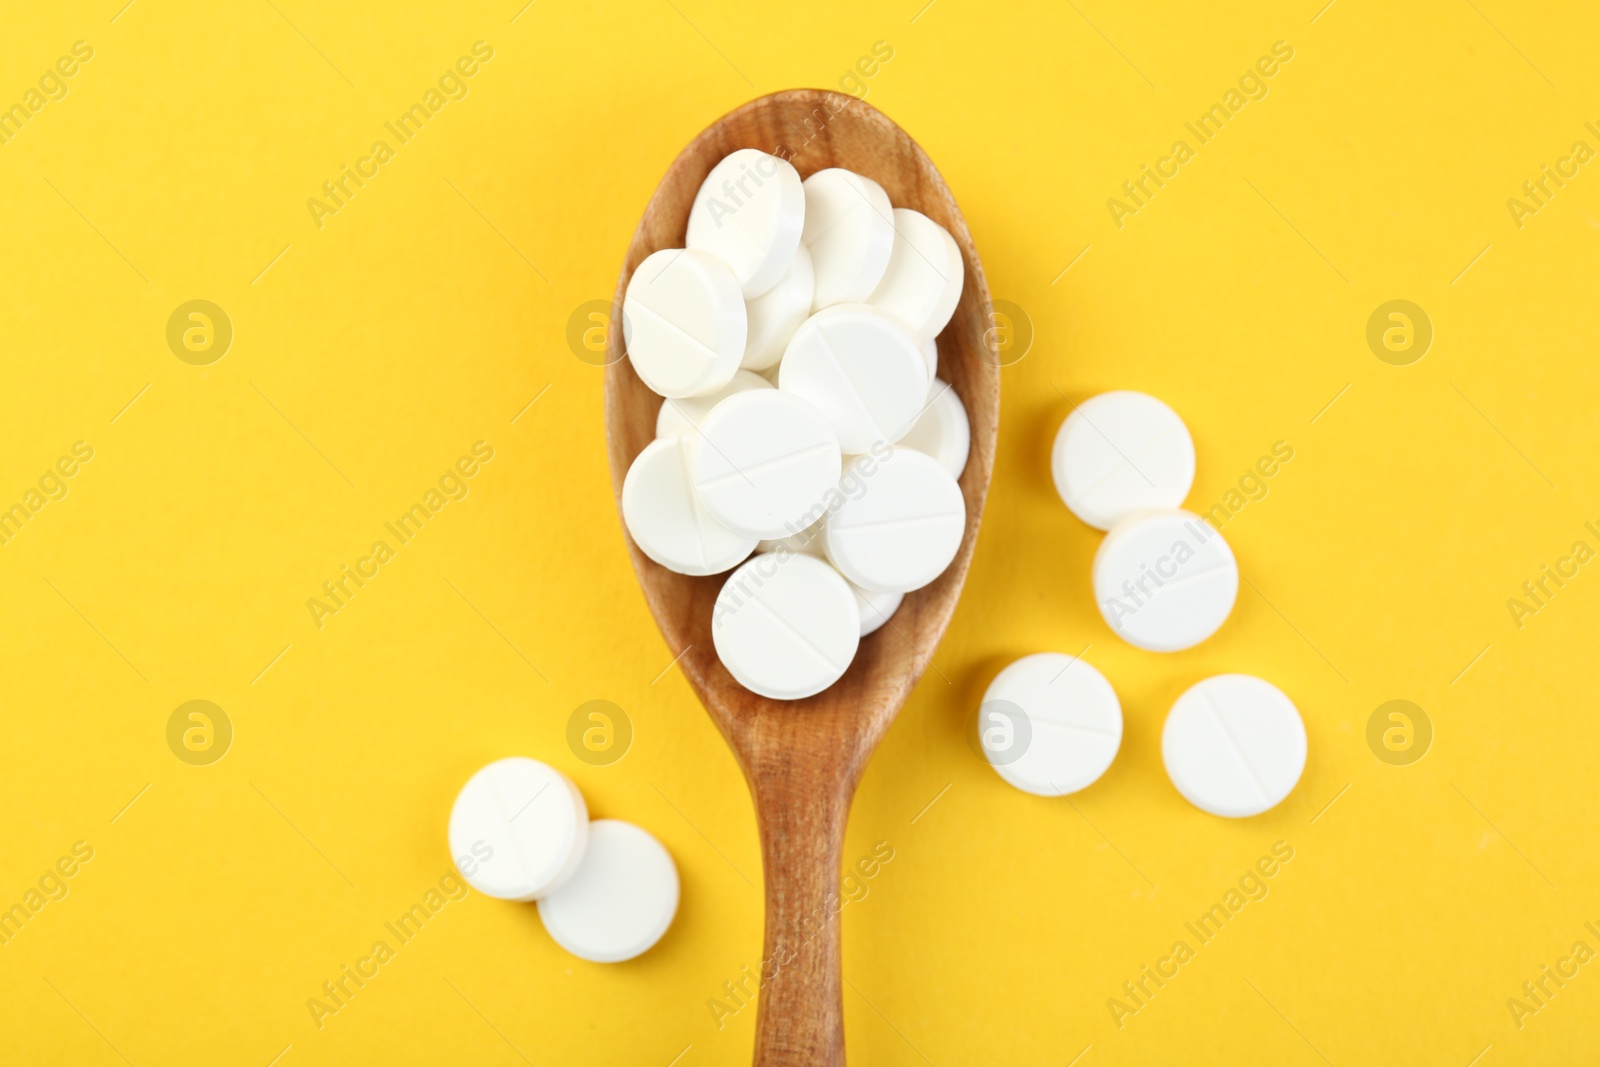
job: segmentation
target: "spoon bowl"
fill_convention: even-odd
[[[831,687],[807,699],[788,701],[765,699],[739,685],[714,654],[711,629],[713,604],[727,575],[694,578],[667,571],[627,541],[645,599],[683,673],[731,747],[751,788],[762,846],[766,915],[755,1055],[757,1067],[844,1064],[838,894],[843,842],[850,803],[865,764],[927,665],[952,616],[970,561],[991,475],[999,414],[999,362],[991,331],[992,309],[982,268],[966,224],[939,172],[915,141],[884,114],[851,95],[819,90],[790,90],[755,99],[724,116],[698,135],[673,161],[644,211],[618,280],[616,308],[638,263],[659,249],[683,247],[693,198],[712,167],[735,149],[755,148],[787,158],[803,177],[827,167],[844,167],[878,181],[896,207],[914,208],[948,229],[962,251],[965,275],[961,298],[952,319],[938,338],[939,375],[952,386],[968,412],[972,446],[960,482],[968,514],[964,538],[953,562],[934,583],[907,595],[888,623],[864,639],[847,672]],[[608,330],[605,406],[610,465],[619,508],[624,477],[635,457],[653,439],[661,399],[644,385],[625,358],[622,330]]]

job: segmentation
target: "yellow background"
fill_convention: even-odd
[[[96,454],[0,553],[5,741],[0,748],[0,906],[9,906],[79,839],[95,855],[0,953],[6,1059],[60,1064],[747,1063],[755,1011],[716,1024],[706,1002],[761,953],[759,852],[744,783],[647,614],[625,554],[602,446],[601,377],[563,339],[573,309],[612,294],[622,254],[658,175],[693,134],[743,100],[788,86],[832,86],[880,40],[894,51],[865,91],[929,150],[965,211],[995,294],[1024,308],[1037,333],[1028,356],[1007,368],[995,482],[963,601],[930,670],[873,760],[853,810],[846,857],[888,841],[895,857],[843,913],[848,1047],[861,1064],[1552,1063],[1600,1056],[1600,964],[1591,963],[1519,1030],[1505,1002],[1600,922],[1595,707],[1600,566],[1590,564],[1519,630],[1505,603],[1597,521],[1599,171],[1591,163],[1519,230],[1505,203],[1600,121],[1593,10],[1476,0],[1128,5],[936,3],[768,5],[656,0],[605,11],[563,0],[345,5],[104,1],[10,6],[0,40],[0,99],[15,101],[78,39],[95,55],[0,153],[5,386],[0,392],[0,498],[9,506],[79,439]],[[485,761],[520,752],[571,773],[597,815],[640,823],[670,847],[683,877],[682,910],[665,941],[634,963],[590,966],[555,948],[532,909],[475,896],[449,906],[320,1031],[305,1004],[451,868],[443,827],[454,792]],[[1278,440],[1296,454],[1224,529],[1248,579],[1227,627],[1196,650],[1155,656],[1117,642],[1089,602],[1088,569],[1099,538],[1064,510],[1048,481],[1048,443],[1070,404],[1111,387],[1152,391],[1185,416],[1199,453],[1192,507],[1209,508]],[[1039,799],[1008,788],[968,749],[962,733],[993,673],[1025,652],[1085,650],[1124,700],[1124,747],[1105,778],[1072,799]],[[1311,738],[1306,774],[1287,802],[1260,818],[1230,822],[1196,812],[1167,783],[1158,753],[1162,716],[1184,687],[1221,670],[1260,673],[1297,701]],[[305,604],[479,439],[496,450],[470,488],[319,631]],[[1269,888],[1120,1030],[1106,1005],[1279,839],[1296,850]],[[305,205],[479,39],[495,49],[469,86],[320,230]],[[1147,206],[1118,229],[1105,204],[1280,39],[1295,57]],[[1390,367],[1366,347],[1367,316],[1395,297],[1425,308],[1436,338],[1420,363]],[[590,767],[566,747],[567,715],[596,697],[625,708],[636,736],[621,762]],[[190,767],[166,747],[167,717],[188,699],[216,701],[237,731],[220,763]],[[1367,749],[1368,715],[1397,697],[1422,706],[1437,735],[1420,763],[1390,767]],[[225,308],[236,336],[220,362],[191,367],[167,349],[168,315],[196,297]]]

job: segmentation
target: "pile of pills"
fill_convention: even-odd
[[[698,576],[728,574],[714,607],[712,627],[716,655],[743,687],[771,699],[800,699],[824,690],[845,673],[862,639],[886,623],[905,595],[934,581],[954,559],[965,534],[966,505],[958,483],[971,445],[967,414],[952,388],[938,377],[937,336],[952,317],[963,287],[964,265],[958,243],[942,226],[916,211],[894,207],[878,182],[842,168],[824,169],[803,180],[785,159],[744,148],[718,162],[699,189],[689,214],[685,248],[659,250],[641,262],[627,284],[622,312],[626,354],[643,383],[663,397],[654,440],[637,455],[624,480],[621,511],[630,536],[645,556],[674,572]]]
[[[1106,533],[1093,563],[1092,584],[1098,609],[1111,629],[1134,647],[1169,653],[1190,648],[1214,634],[1231,614],[1240,578],[1235,557],[1220,533],[1181,506],[1192,486],[1196,464],[1193,441],[1180,416],[1160,400],[1138,392],[1118,391],[1095,396],[1078,406],[1061,425],[1052,450],[1052,475],[1063,502],[1082,521]],[[1163,732],[1162,751],[1167,772],[1178,792],[1198,808],[1221,817],[1248,817],[1273,808],[1293,790],[1305,766],[1308,739],[1299,712],[1287,696],[1268,682],[1250,675],[1230,674],[1207,678],[1185,691],[1170,709]],[[1078,791],[1098,779],[1113,761],[1122,737],[1122,708],[1108,680],[1090,664],[1073,656],[1043,653],[1025,657],[1004,669],[986,690],[978,719],[978,741],[986,758],[1006,782],[1033,794],[1056,797]]]
[[[672,856],[652,835],[635,825],[612,819],[590,821],[584,798],[573,782],[556,769],[530,758],[514,757],[492,762],[472,776],[457,797],[450,816],[448,834],[451,851],[464,878],[475,889],[493,898],[536,903],[542,923],[555,941],[574,956],[597,963],[622,962],[644,953],[663,937],[677,912],[680,882]]]

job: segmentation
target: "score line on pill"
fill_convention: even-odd
[[[1196,464],[1194,443],[1183,421],[1167,404],[1147,394],[1123,390],[1093,396],[1076,407],[1061,424],[1052,448],[1052,475],[1059,495],[1071,511],[1088,525],[1105,531],[1124,518],[1144,510],[1180,507],[1192,487]]]
[[[826,557],[853,583],[869,591],[909,593],[926,585],[942,574],[957,554],[966,529],[966,504],[959,485],[938,459],[910,448],[893,447],[886,456],[859,455],[846,470],[840,484],[852,479],[861,487],[836,507],[823,530]]]
[[[736,280],[725,264],[708,253],[682,249],[663,249],[644,259],[631,277],[623,300],[623,329],[628,358],[639,377],[652,390],[665,397],[687,397],[717,391],[732,379],[744,354],[748,329],[747,310]]]
[[[836,482],[842,459],[838,438],[821,414],[803,400],[780,390],[755,389],[732,395],[714,407],[702,423],[691,453],[691,470],[696,497],[719,523],[736,532],[760,539],[778,538],[802,529],[824,511],[823,499]]]
[[[1307,755],[1307,736],[1301,715],[1286,694],[1261,678],[1242,674],[1225,674],[1206,679],[1182,693],[1169,712],[1162,733],[1163,760],[1172,783],[1186,799],[1200,809],[1219,816],[1238,818],[1260,814],[1277,805],[1291,792],[1303,773]]]
[[[590,827],[584,798],[570,779],[547,764],[525,757],[511,757],[488,764],[470,778],[455,799],[449,820],[448,837],[452,855],[462,864],[464,856],[473,860],[461,872],[469,885],[488,896],[517,901],[534,900],[560,887],[575,873],[586,852]]]
[[[1130,644],[1153,652],[1174,652],[1191,647],[1211,636],[1228,619],[1238,592],[1239,574],[1236,560],[1225,539],[1200,516],[1176,509],[1138,514],[1116,525],[1103,540],[1094,558],[1092,580],[1097,604],[1108,626]]]
[[[713,607],[712,636],[717,656],[737,682],[753,692],[773,699],[792,700],[811,696],[833,684],[847,670],[859,646],[861,619],[855,596],[846,580],[825,561],[804,554],[775,552],[757,555],[729,575]]]
[[[1039,796],[1060,796],[1080,791],[1099,779],[1114,760],[1122,739],[1123,721],[1120,703],[1111,685],[1095,667],[1079,658],[1059,653],[1038,653],[1021,658],[1003,669],[986,690],[979,712],[978,730],[981,750],[998,774],[1014,787]]]
[[[692,435],[671,435],[653,440],[635,459],[625,476],[621,500],[624,523],[635,544],[651,560],[676,573],[699,576],[726,572],[749,556],[756,546],[756,538],[730,530],[714,518],[700,500],[692,484],[691,455],[694,442]]]
[[[866,304],[843,304],[818,312],[800,326],[787,348],[779,369],[779,389],[805,399],[819,410],[834,428],[844,453],[856,455],[868,452],[876,443],[892,443],[908,431],[925,405],[930,384],[926,360],[917,341],[892,317]]]

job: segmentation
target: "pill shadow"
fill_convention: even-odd
[[[946,727],[955,733],[967,754],[987,773],[1003,784],[976,745],[978,716],[985,692],[1001,670],[1028,652],[1020,652],[1013,655],[991,655],[970,666],[953,679],[955,695],[952,701],[952,712],[944,718]]]
[[[1063,593],[1060,609],[1071,624],[1086,624],[1098,630],[1100,635],[1109,635],[1094,605],[1090,577],[1094,558],[1105,533],[1082,522],[1063,503],[1054,484],[1051,456],[1055,435],[1071,411],[1090,395],[1062,397],[1052,389],[1048,403],[1023,413],[1013,448],[1025,450],[1022,462],[1009,465],[1007,477],[1020,477],[1021,486],[1005,483],[1004,490],[1013,502],[995,509],[1000,514],[1011,513],[1011,529],[985,529],[985,536],[1003,553],[1033,559],[1042,542],[1052,546],[1043,577]]]
[[[1024,466],[1029,482],[1028,491],[1046,494],[1058,503],[1066,514],[1072,515],[1059,500],[1052,472],[1052,454],[1055,438],[1060,428],[1072,411],[1095,394],[1060,393],[1053,387],[1047,395],[1046,403],[1028,414],[1023,431],[1024,445],[1028,450],[1029,461]]]

